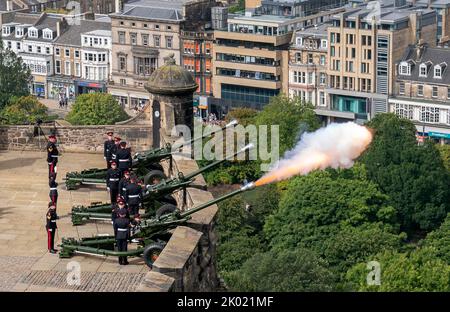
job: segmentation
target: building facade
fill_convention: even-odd
[[[298,31],[294,34],[289,51],[289,96],[297,96],[304,102],[308,102],[317,107],[327,107],[325,90],[327,83],[327,58],[328,44],[327,29],[330,24],[320,24],[322,25],[313,26],[303,30]]]
[[[397,74],[397,78],[395,82],[394,93],[389,100],[389,111],[412,121],[416,126],[419,135],[431,138],[449,144],[450,142],[450,52],[444,48],[434,48],[423,45],[410,46],[396,65]]]

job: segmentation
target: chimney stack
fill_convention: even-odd
[[[120,13],[122,9],[121,6],[122,5],[121,2],[123,1],[119,0],[115,0],[115,13]]]
[[[6,3],[6,10],[9,11],[13,11],[13,5],[12,0],[7,0]]]

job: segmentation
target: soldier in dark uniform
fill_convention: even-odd
[[[111,167],[112,153],[111,154],[114,144],[115,146],[115,143],[113,137],[113,131],[109,131],[105,134],[107,134],[108,138],[104,143],[104,159],[106,160],[107,168],[109,169]]]
[[[117,199],[117,197],[119,193],[119,185],[121,174],[118,168],[117,169],[117,164],[115,160],[111,161],[111,168],[107,170],[106,180],[107,188],[108,192],[110,193],[111,203],[115,203]]]
[[[130,226],[131,226],[129,218],[126,217],[126,209],[120,209],[118,212],[118,218],[116,218],[113,224],[114,228],[115,236],[118,249],[119,252],[127,251],[128,244],[128,240],[130,237]],[[119,265],[125,265],[129,264],[126,256],[119,256]]]
[[[130,183],[127,185],[125,193],[125,199],[129,210],[131,215],[133,215],[136,217],[140,216],[139,215],[139,209],[142,203],[143,197],[142,191],[142,187],[141,186],[137,184],[137,178],[134,174],[130,179]]]
[[[119,196],[121,196],[124,200],[125,198],[125,193],[127,185],[130,183],[130,172],[129,170],[125,170],[124,172],[124,176],[121,179],[119,183]]]
[[[48,251],[53,254],[57,252],[58,251],[54,249],[54,239],[57,227],[56,220],[57,220],[56,207],[53,203],[54,202],[50,202],[48,206],[48,211],[46,215],[46,226],[48,242]]]
[[[117,160],[117,153],[120,149],[120,145],[121,139],[120,137],[114,137],[114,145],[111,146],[110,150],[111,156],[111,160]]]
[[[124,171],[130,169],[132,162],[132,158],[130,148],[125,147],[127,146],[126,142],[121,142],[120,144],[120,148],[117,152],[116,156],[117,156],[118,165],[119,169],[121,172],[121,176],[123,176]]]
[[[54,135],[50,135],[48,139],[49,141],[47,145],[47,160],[49,168],[49,178],[52,173],[56,174],[57,170],[56,166],[58,161],[59,153],[59,152],[56,146],[56,138]]]
[[[50,189],[49,196],[51,201],[55,207],[55,211],[57,206],[58,192],[57,188],[58,184],[56,181],[56,174],[54,173],[53,172],[50,176],[49,181],[49,185]]]

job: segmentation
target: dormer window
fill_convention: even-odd
[[[442,63],[437,65],[434,67],[434,78],[438,79],[442,79],[442,76],[445,69],[447,65],[446,63]]]
[[[43,32],[43,38],[46,39],[52,40],[53,38],[53,31],[49,29],[45,29]]]
[[[408,75],[408,77],[411,73],[411,67],[410,63],[406,62],[401,62],[399,66],[399,74],[402,75]]]
[[[428,75],[429,68],[431,67],[431,62],[426,62],[428,63],[422,63],[419,68],[419,77],[427,77]]]
[[[16,37],[22,37],[24,34],[24,29],[22,28],[16,28],[16,29],[15,33]]]
[[[298,46],[302,46],[303,41],[301,37],[300,37],[296,39],[296,43]]]
[[[2,35],[5,36],[9,36],[10,34],[11,28],[7,26],[3,26],[2,29]]]
[[[327,47],[327,40],[322,39],[321,42],[321,48],[326,49]]]
[[[29,28],[28,31],[28,36],[32,38],[38,38],[38,30],[35,28]]]

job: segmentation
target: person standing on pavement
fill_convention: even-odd
[[[115,143],[114,139],[113,138],[113,131],[109,131],[105,134],[107,134],[107,139],[104,143],[104,159],[106,160],[107,168],[108,169],[111,167],[112,153]]]
[[[58,251],[54,248],[54,241],[55,235],[57,228],[56,219],[57,221],[56,206],[52,203],[54,202],[50,202],[48,205],[48,210],[46,216],[46,220],[47,242],[47,247],[49,252],[53,254],[54,254]]]
[[[142,188],[137,182],[137,178],[134,174],[130,179],[130,183],[127,185],[125,193],[125,200],[128,206],[131,215],[135,217],[139,217],[139,208],[141,207],[143,199],[143,192]]]
[[[126,142],[122,141],[120,144],[120,149],[117,151],[116,156],[116,160],[118,161],[118,165],[119,169],[121,172],[121,176],[122,178],[125,171],[130,169],[132,162],[132,158],[130,148],[127,148],[127,146]]]
[[[117,168],[117,164],[115,160],[111,161],[111,168],[107,170],[107,174],[106,179],[107,189],[110,194],[111,203],[115,203],[117,201],[117,197],[119,193],[119,185],[121,174],[120,170]]]
[[[49,141],[47,145],[47,159],[49,170],[49,179],[52,173],[53,174],[54,174],[56,180],[57,167],[56,167],[58,162],[59,152],[56,146],[56,136],[51,134],[48,138]]]
[[[128,245],[128,241],[130,237],[130,228],[131,226],[129,218],[126,217],[127,212],[125,208],[118,210],[118,218],[116,218],[113,224],[115,235],[117,247],[119,252],[126,252]],[[119,265],[128,265],[127,256],[119,256]]]

